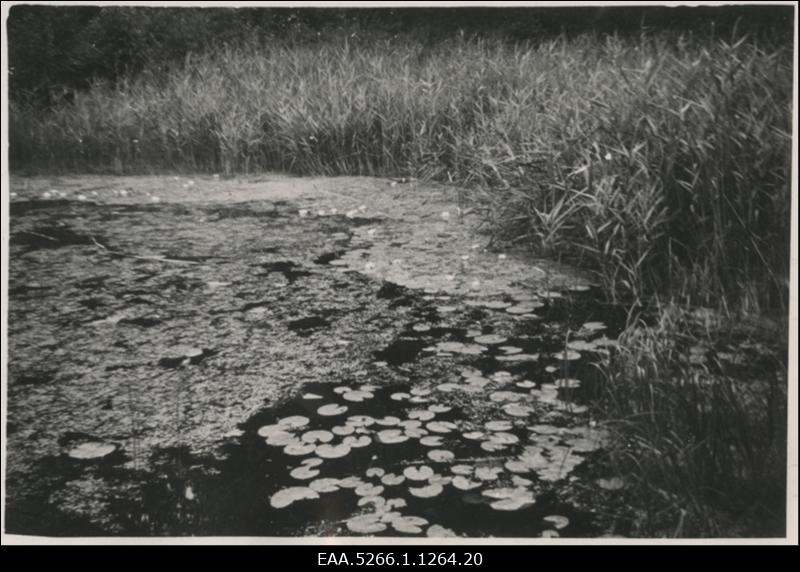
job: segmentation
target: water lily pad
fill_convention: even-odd
[[[381,477],[381,483],[387,486],[396,486],[402,484],[407,478],[403,475],[397,475],[392,473],[388,473]]]
[[[535,503],[535,499],[530,491],[522,487],[503,487],[494,489],[484,490],[482,495],[496,500],[489,505],[496,510],[509,511],[519,510],[531,506]]]
[[[294,469],[290,472],[290,476],[295,479],[300,480],[305,480],[312,479],[320,474],[320,471],[305,465],[301,465],[301,466]]]
[[[419,439],[424,437],[428,435],[427,429],[419,428],[405,428],[405,434],[410,438],[415,439]]]
[[[469,465],[463,464],[459,464],[451,467],[450,469],[454,474],[463,475],[472,475],[474,471],[474,467]]]
[[[355,494],[358,496],[378,496],[384,491],[384,487],[380,485],[373,485],[369,483],[364,483],[355,488]]]
[[[552,435],[561,433],[562,429],[552,425],[544,424],[538,424],[534,425],[528,426],[528,429],[537,433],[545,435]]]
[[[315,393],[307,393],[303,394],[302,399],[307,400],[316,400],[323,399],[323,396]]]
[[[525,462],[520,460],[511,459],[505,462],[504,466],[509,472],[523,474],[528,473],[532,471],[531,467]]]
[[[374,534],[382,532],[387,529],[387,524],[380,521],[380,515],[362,515],[350,518],[347,522],[347,527],[351,532],[359,534]]]
[[[496,334],[489,334],[485,335],[477,336],[472,340],[479,344],[488,345],[498,345],[503,343],[507,341],[507,337]]]
[[[495,300],[491,301],[486,301],[482,304],[485,308],[492,309],[496,309],[498,310],[508,308],[512,304],[502,301]]]
[[[428,524],[427,520],[423,518],[414,516],[402,516],[398,518],[394,518],[391,522],[391,526],[398,532],[406,534],[420,534],[424,531],[422,527]]]
[[[347,424],[356,427],[369,427],[375,423],[375,418],[365,415],[354,415],[347,418]]]
[[[370,392],[366,391],[358,390],[353,391],[349,391],[342,394],[342,399],[353,402],[361,402],[367,399],[373,398],[374,394]]]
[[[382,468],[378,467],[371,467],[366,470],[365,475],[370,478],[373,477],[380,477],[384,475],[386,471]]]
[[[527,508],[535,504],[535,499],[532,497],[523,497],[511,498],[500,500],[490,503],[491,508],[502,511],[514,511]]]
[[[502,473],[503,469],[499,467],[477,467],[474,473],[474,477],[482,481],[491,481],[499,479],[499,474]]]
[[[558,532],[554,530],[545,530],[541,532],[540,537],[543,538],[557,538],[560,536]]]
[[[425,465],[418,466],[420,467],[412,466],[406,467],[403,472],[403,475],[410,480],[417,481],[423,481],[427,480],[433,476],[435,472],[432,468]]]
[[[480,445],[481,449],[488,452],[496,452],[504,450],[507,446],[507,445],[495,442],[489,441],[483,441]]]
[[[453,408],[452,406],[437,404],[432,404],[427,409],[435,414],[450,412]]]
[[[533,408],[525,405],[521,405],[516,403],[509,403],[502,407],[503,411],[509,415],[516,417],[526,417],[530,415],[534,412]]]
[[[411,430],[419,429],[422,425],[422,421],[417,420],[413,419],[404,420],[399,423],[398,422],[398,426],[403,427],[406,431]]]
[[[525,304],[520,304],[506,308],[505,311],[510,314],[515,315],[531,314],[535,312],[536,309],[543,307],[543,304],[539,303],[523,303]]]
[[[466,355],[478,355],[488,350],[485,346],[474,344],[467,344],[459,342],[439,342],[436,347],[438,351]]]
[[[304,500],[312,500],[320,498],[318,492],[308,487],[290,487],[274,493],[270,499],[270,505],[274,508],[278,509],[286,507],[297,501]]]
[[[324,430],[313,430],[307,432],[302,435],[301,440],[308,443],[327,443],[333,440],[334,436],[331,432]]]
[[[403,508],[407,506],[406,500],[402,498],[394,498],[388,500],[386,504],[387,508],[390,509]]]
[[[538,361],[539,357],[539,354],[519,353],[509,355],[495,356],[495,359],[500,362],[521,362]]]
[[[348,410],[348,406],[333,403],[331,404],[324,405],[317,409],[317,413],[322,416],[335,416],[340,415],[344,413]]]
[[[454,537],[457,535],[452,530],[439,525],[434,524],[434,525],[429,526],[426,532],[426,536],[432,538],[437,538]]]
[[[509,355],[522,353],[523,349],[519,347],[505,345],[498,348],[506,354]]]
[[[501,385],[509,383],[514,379],[511,373],[507,371],[498,371],[491,375],[492,380]]]
[[[597,344],[594,342],[588,342],[584,340],[574,340],[567,343],[567,349],[574,350],[578,352],[585,351],[592,352],[599,351]]]
[[[273,446],[277,446],[284,447],[290,444],[294,443],[298,444],[302,442],[293,434],[289,433],[285,431],[281,431],[270,434],[265,440],[268,445]]]
[[[480,431],[472,431],[468,432],[465,432],[463,435],[464,438],[471,440],[480,440],[484,438],[485,434],[484,432]]]
[[[380,419],[376,419],[375,421],[378,425],[385,426],[395,426],[399,424],[401,420],[397,417],[393,416],[387,416]]]
[[[425,436],[420,439],[420,444],[427,447],[436,447],[441,446],[443,442],[443,438],[440,436]]]
[[[497,487],[499,488],[485,489],[481,494],[486,497],[497,500],[502,499],[513,498],[522,494],[530,494],[524,489],[512,487]]]
[[[317,492],[322,493],[334,492],[340,490],[339,483],[339,479],[333,478],[321,478],[313,481],[309,483],[309,488]]]
[[[331,459],[344,457],[351,452],[351,447],[348,445],[343,443],[338,445],[323,444],[316,447],[316,454],[323,459]]]
[[[560,530],[564,528],[569,525],[569,520],[567,517],[560,515],[548,515],[543,518],[544,521],[552,525],[556,530]]]
[[[579,388],[581,385],[581,380],[577,379],[569,378],[562,378],[555,380],[555,386],[559,388],[566,388],[570,389]]]
[[[604,322],[595,321],[593,322],[587,322],[582,325],[581,328],[582,329],[590,331],[600,331],[606,329],[607,327]]]
[[[296,443],[291,443],[286,445],[283,449],[284,454],[295,456],[303,456],[311,453],[315,451],[315,445],[298,442]]]
[[[512,391],[495,391],[489,395],[489,399],[494,402],[510,401],[513,402],[519,401],[526,397],[524,394]]]
[[[349,477],[338,479],[338,486],[342,488],[354,489],[365,482],[360,478],[356,476],[349,476]]]
[[[291,416],[279,420],[278,424],[289,428],[294,429],[303,427],[309,423],[310,419],[307,417],[299,415]]]
[[[447,462],[451,461],[455,458],[455,454],[451,451],[438,449],[428,451],[427,456],[431,461],[436,462]]]
[[[331,431],[336,435],[343,436],[352,435],[355,431],[355,427],[346,423],[345,425],[332,427]]]
[[[446,382],[436,386],[436,389],[443,392],[452,392],[461,388],[455,383]]]
[[[475,376],[471,377],[464,378],[464,383],[472,388],[476,388],[481,389],[492,383],[492,381],[482,376]],[[466,389],[467,388],[461,388]]]
[[[90,460],[99,459],[107,456],[116,451],[118,447],[115,444],[95,441],[90,442],[85,442],[78,445],[71,449],[67,454],[70,458],[85,460]]]
[[[405,442],[409,439],[408,435],[404,434],[402,430],[396,429],[388,429],[380,431],[376,434],[381,443],[388,444],[397,444]]]
[[[300,460],[301,466],[302,465],[309,467],[315,467],[321,465],[323,462],[323,460],[317,457],[310,457],[312,458],[307,458],[301,461]]]
[[[505,420],[496,420],[494,421],[490,421],[485,423],[485,428],[490,431],[510,431],[513,426],[512,422]]]
[[[426,388],[415,387],[410,390],[411,395],[422,396],[426,396],[431,394],[431,390]]]
[[[581,358],[581,354],[577,351],[566,349],[566,350],[552,354],[554,358],[563,361],[573,361],[577,360]]]
[[[404,392],[398,392],[390,394],[390,399],[397,401],[400,401],[405,400],[411,397],[411,394]]]
[[[457,425],[451,422],[445,421],[433,421],[426,424],[426,428],[430,431],[436,433],[448,433],[456,429]]]
[[[408,413],[408,418],[414,420],[427,421],[432,419],[436,416],[432,411],[428,410],[413,410]]]
[[[462,475],[458,475],[451,480],[452,485],[456,488],[463,491],[471,490],[482,486],[482,482],[478,481],[474,481]]]
[[[257,433],[260,437],[267,438],[273,435],[282,434],[289,435],[287,426],[280,424],[272,424],[263,426],[258,429]]]
[[[519,443],[519,438],[515,435],[511,433],[505,432],[496,432],[492,433],[488,436],[488,440],[495,443],[506,445],[511,445]]]
[[[517,382],[515,385],[520,388],[524,389],[528,389],[535,388],[536,384],[532,381],[526,380],[522,380],[524,381]]]
[[[351,448],[361,448],[369,446],[372,442],[371,437],[364,435],[359,436],[348,436],[343,439],[342,444],[347,446]]]
[[[437,496],[443,492],[443,486],[440,484],[432,484],[427,486],[421,487],[409,487],[409,493],[416,497],[421,498],[432,498]]]

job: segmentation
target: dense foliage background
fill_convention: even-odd
[[[645,30],[678,30],[702,35],[713,34],[729,36],[733,28],[782,42],[790,42],[792,30],[792,11],[790,7],[769,7],[747,6],[716,8],[536,8],[318,9],[208,9],[77,6],[69,7],[19,5],[11,8],[8,21],[10,90],[14,100],[34,98],[52,103],[73,88],[85,88],[96,78],[113,79],[142,69],[181,60],[188,54],[246,42],[289,39],[299,43],[315,42],[342,33],[374,37],[401,34],[417,42],[434,44],[457,34],[529,41],[542,40],[559,34],[604,33],[638,34]]]

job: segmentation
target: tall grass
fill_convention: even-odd
[[[671,305],[660,310],[658,323],[629,328],[620,338],[619,352],[602,365],[608,377],[603,404],[620,437],[611,455],[614,468],[631,484],[627,492],[632,506],[644,506],[648,508],[633,518],[636,536],[667,535],[685,537],[712,536],[781,536],[785,534],[787,423],[786,355],[764,346],[757,326],[745,327],[724,318],[722,323],[709,324],[682,308]]]
[[[389,40],[357,42],[347,38],[310,44],[253,45],[193,55],[168,70],[149,71],[113,84],[100,83],[51,110],[11,105],[11,159],[13,169],[136,172],[178,168],[230,174],[273,169],[303,174],[403,174],[469,185],[502,238],[573,259],[593,268],[611,296],[639,296],[653,292],[681,295],[697,304],[727,303],[743,309],[786,307],[788,270],[791,61],[788,50],[760,47],[756,41],[657,35],[625,40],[612,36],[549,40],[535,46],[455,39],[430,46]]]

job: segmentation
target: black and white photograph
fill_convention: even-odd
[[[2,544],[225,539],[229,542],[406,542],[463,545],[447,564],[481,565],[480,543],[527,544],[661,542],[797,543],[797,342],[796,3],[410,2],[3,2],[2,367]],[[384,564],[442,565],[411,552],[384,557]]]

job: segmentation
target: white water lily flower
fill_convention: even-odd
[[[68,456],[72,458],[84,460],[102,458],[112,453],[117,450],[117,446],[109,443],[93,442],[87,442],[79,445],[69,451]]]

